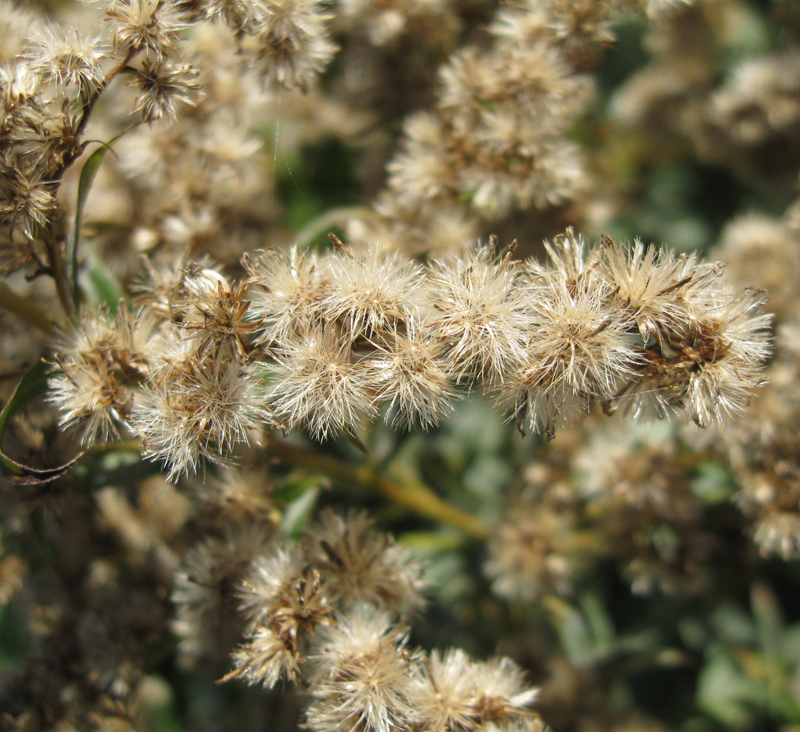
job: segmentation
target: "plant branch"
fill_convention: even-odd
[[[85,131],[96,103],[110,84],[128,65],[138,51],[130,48],[123,59],[114,66],[97,86],[93,93],[88,96],[84,102],[82,115],[75,138],[80,138]],[[59,181],[68,168],[83,154],[86,144],[77,147],[73,154],[66,156],[63,164],[55,176]]]
[[[75,309],[65,267],[64,261],[61,249],[55,239],[52,231],[48,231],[44,237],[44,242],[47,254],[49,269],[54,279],[59,300],[67,317],[71,319],[75,318]]]
[[[47,253],[49,270],[55,281],[58,296],[67,318],[73,319],[76,317],[78,304],[77,287],[71,287],[62,252],[55,238],[51,221],[43,238]],[[83,112],[75,134],[75,139],[79,140],[85,131],[95,105],[102,94],[117,75],[124,70],[137,51],[130,48],[124,57],[105,77],[92,94],[85,99],[83,106]],[[63,161],[51,178],[59,189],[65,173],[84,152],[88,143],[74,145],[71,151],[65,155]],[[72,256],[77,257],[77,246]]]
[[[474,539],[484,542],[488,537],[488,531],[478,519],[464,510],[445,501],[420,481],[412,478],[400,483],[381,475],[370,465],[354,465],[329,456],[291,445],[271,434],[266,446],[269,453],[283,460],[324,474],[362,489],[377,493],[396,504],[401,505],[435,521],[456,527]]]

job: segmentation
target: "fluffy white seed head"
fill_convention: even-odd
[[[375,417],[374,386],[367,381],[364,365],[354,360],[352,345],[348,339],[338,335],[333,327],[316,326],[285,341],[275,353],[276,365],[269,367],[270,385],[270,406],[289,430],[304,426],[317,439],[352,431],[358,426],[364,417]]]
[[[328,580],[331,597],[346,607],[366,602],[377,607],[385,607],[396,613],[406,614],[420,608],[423,603],[422,592],[425,588],[420,562],[404,547],[395,543],[392,537],[376,531],[366,513],[353,511],[343,516],[329,510],[322,513],[320,520],[308,529],[305,540],[308,555]]]
[[[405,321],[417,308],[422,273],[420,267],[407,257],[395,251],[384,251],[378,246],[372,246],[364,251],[351,254],[347,252],[335,252],[325,258],[322,263],[323,276],[329,285],[319,305],[328,321],[340,321],[347,329],[349,336],[354,340],[360,336],[373,337],[377,333],[388,330]]]
[[[414,660],[405,649],[406,635],[392,623],[387,614],[369,606],[358,606],[338,624],[322,632],[312,660],[318,669],[310,690],[313,700],[307,712],[308,723],[318,732],[331,732],[344,729],[359,729],[365,732],[391,732],[409,727],[415,714],[408,697],[411,678],[410,667]]]
[[[287,253],[270,250],[261,253],[254,259],[245,258],[244,263],[251,278],[250,294],[251,298],[250,316],[260,322],[256,342],[269,345],[272,341],[281,342],[298,332],[308,332],[321,316],[320,303],[326,293],[326,285],[320,271],[317,256],[312,252],[303,252],[292,246]]]
[[[391,422],[409,430],[419,426],[425,429],[434,426],[453,409],[452,403],[457,394],[452,384],[444,354],[444,345],[437,337],[434,329],[424,325],[416,318],[408,318],[403,329],[397,328],[376,342],[377,356],[367,361],[368,379],[376,384],[378,401],[387,403]]]
[[[151,459],[163,462],[169,470],[169,479],[174,481],[179,475],[197,471],[201,458],[223,463],[230,459],[230,453],[237,443],[249,443],[251,430],[256,430],[272,419],[263,406],[263,390],[255,371],[234,361],[205,360],[200,362],[189,360],[168,369],[160,378],[144,387],[130,420],[141,435],[145,454]]]
[[[429,318],[436,327],[437,336],[445,349],[449,373],[457,380],[484,379],[490,383],[497,381],[506,370],[508,364],[523,359],[525,334],[530,320],[519,286],[517,271],[513,263],[504,260],[499,264],[491,247],[483,247],[471,253],[434,262],[429,273],[431,311]]]

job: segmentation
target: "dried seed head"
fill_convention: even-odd
[[[186,25],[176,0],[113,0],[111,7],[106,12],[106,18],[115,23],[114,44],[118,53],[130,51],[143,51],[152,53],[158,62],[174,47],[177,37]]]
[[[345,607],[360,603],[368,603],[378,607],[385,607],[395,612],[407,613],[419,609],[423,603],[422,592],[425,586],[421,576],[422,572],[420,564],[408,550],[394,542],[390,536],[376,532],[366,514],[353,511],[343,516],[328,510],[323,513],[319,522],[308,528],[305,540],[308,555],[328,582],[330,595]]]
[[[368,732],[387,732],[408,727],[416,714],[409,701],[412,658],[405,648],[407,637],[405,632],[393,625],[388,615],[370,606],[357,606],[335,626],[323,630],[317,643],[312,660],[318,670],[310,690],[313,700],[307,712],[308,723],[319,732],[331,732],[345,728],[356,728]]]
[[[150,123],[165,118],[177,119],[179,104],[195,106],[203,90],[197,81],[199,70],[188,64],[177,65],[167,60],[156,61],[144,60],[141,69],[135,72],[135,78],[126,85],[137,87],[141,90],[136,100],[133,112],[141,111],[143,121]]]
[[[514,264],[504,260],[498,263],[495,251],[488,245],[471,253],[434,262],[429,275],[432,311],[428,319],[435,322],[437,336],[446,351],[449,371],[456,380],[482,379],[492,383],[500,379],[508,364],[523,358],[524,338],[529,321],[518,280],[518,274]]]
[[[305,427],[318,439],[354,430],[364,417],[375,417],[374,386],[366,380],[367,372],[364,365],[354,360],[350,340],[337,335],[335,328],[316,326],[307,332],[296,334],[286,340],[274,354],[277,364],[268,370],[272,379],[270,390],[270,406],[290,430],[300,426]]]

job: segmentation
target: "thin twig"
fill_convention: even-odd
[[[94,107],[101,96],[110,84],[121,72],[125,70],[130,62],[140,50],[130,48],[123,59],[113,68],[109,72],[97,86],[94,91],[86,100],[83,107],[83,113],[77,129],[76,137],[79,138],[85,131],[90,119]],[[59,180],[70,166],[84,153],[87,142],[78,147],[74,153],[65,157],[64,163],[54,177]]]
[[[56,240],[54,222],[50,221],[43,238],[47,253],[49,269],[55,281],[58,297],[66,315],[70,319],[75,319],[77,311],[76,303],[77,299],[76,293],[72,293],[62,251]],[[113,68],[109,72],[84,103],[82,116],[76,131],[75,138],[79,139],[85,131],[95,105],[102,94],[117,75],[125,69],[130,61],[138,51],[130,48],[123,59]],[[52,176],[52,180],[59,187],[65,173],[77,159],[83,155],[88,143],[75,146],[65,157],[62,163]]]

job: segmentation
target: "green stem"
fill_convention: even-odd
[[[12,290],[4,283],[0,281],[0,307],[15,315],[22,320],[47,334],[52,334],[54,327],[54,323],[50,316],[38,307],[28,300],[20,296]]]
[[[421,515],[442,523],[457,527],[475,540],[484,541],[488,538],[488,532],[482,523],[475,517],[464,510],[443,500],[426,485],[415,479],[408,479],[402,484],[379,474],[373,467],[366,465],[357,466],[341,461],[336,458],[291,445],[271,435],[267,444],[267,452],[284,460],[324,474],[362,489],[378,493],[394,503],[410,509]]]
[[[78,195],[73,225],[72,235],[68,253],[69,265],[69,272],[68,276],[71,288],[72,298],[76,312],[80,311],[80,294],[78,282],[78,253],[80,241],[82,216],[87,199],[100,165],[106,153],[119,139],[138,126],[141,122],[135,122],[127,127],[107,142],[101,143],[101,147],[93,152],[85,162],[79,178]]]

